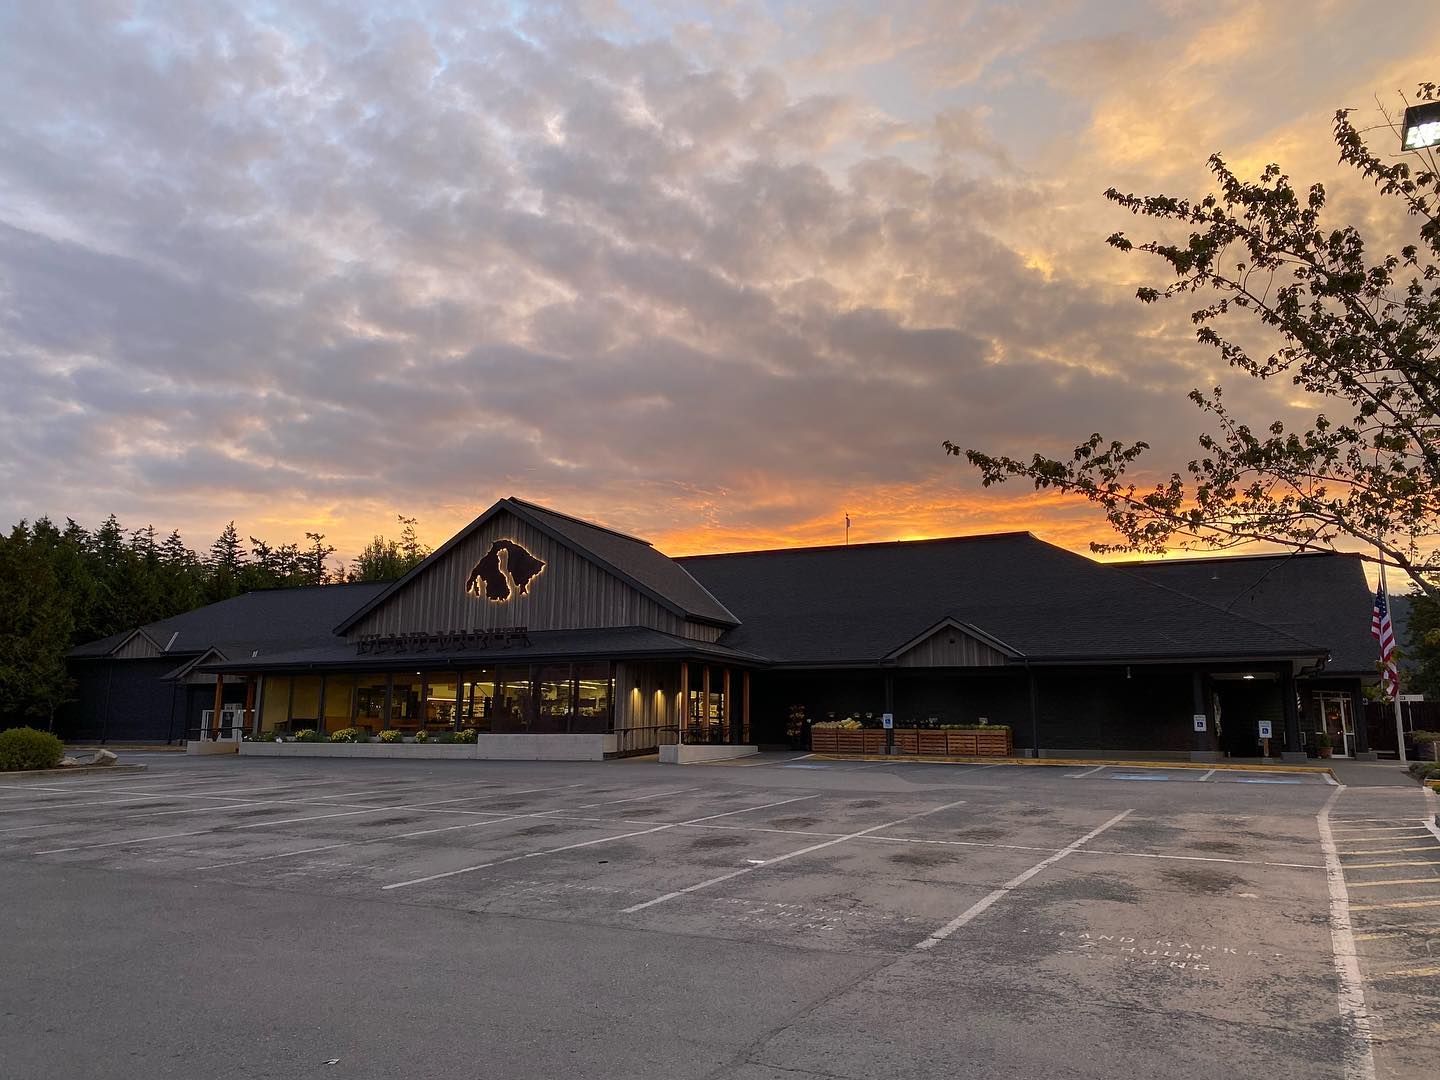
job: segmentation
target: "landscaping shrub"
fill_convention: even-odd
[[[313,729],[301,729],[294,732],[291,737],[292,741],[299,742],[315,742],[320,741],[321,737],[319,732]]]
[[[415,733],[414,740],[417,743],[423,743],[427,742],[429,738],[428,734],[424,729],[420,729]]]
[[[403,742],[403,735],[400,731],[388,729],[380,732],[378,736],[378,742],[390,744]]]
[[[0,771],[36,770],[54,768],[58,765],[63,755],[63,743],[54,735],[28,727],[19,727],[0,732]]]
[[[355,743],[361,741],[360,737],[361,733],[359,729],[355,728],[342,728],[330,734],[329,741],[333,743]],[[297,741],[309,741],[307,740],[299,740],[302,733],[296,732]]]
[[[277,734],[273,731],[263,731],[259,732],[247,732],[242,735],[243,741],[271,743],[277,741]]]
[[[461,743],[476,743],[478,740],[478,730],[473,728],[465,728],[456,734],[455,741]]]

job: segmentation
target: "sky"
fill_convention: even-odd
[[[1164,282],[1161,264],[1106,247],[1110,232],[1155,233],[1102,199],[1103,190],[1200,194],[1212,151],[1252,173],[1268,162],[1331,186],[1334,217],[1384,234],[1395,226],[1362,183],[1338,173],[1329,129],[1335,108],[1353,106],[1366,126],[1438,70],[1440,9],[1432,0],[1263,2],[888,0],[884,3],[578,0],[574,3],[12,0],[0,19],[0,522],[40,516],[174,528],[203,549],[228,520],[274,544],[318,530],[347,557],[405,513],[437,545],[499,497],[514,494],[645,537],[670,554],[843,541],[847,511],[853,542],[1024,529],[1079,550],[1114,536],[1085,502],[1010,485],[986,490],[941,441],[1007,454],[1063,453],[1093,433],[1152,442],[1155,470],[1183,468],[1203,424],[1186,391],[1244,381],[1254,416],[1298,418],[1308,406],[1279,385],[1248,383],[1195,341],[1185,304],[1140,305],[1135,288]]]

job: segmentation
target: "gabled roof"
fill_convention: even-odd
[[[1020,533],[687,557],[676,560],[739,615],[742,624],[720,638],[723,645],[768,656],[777,663],[801,666],[881,663],[925,626],[950,617],[1000,641],[1032,662],[1120,662],[1145,660],[1311,658],[1324,656],[1325,646],[1147,582],[1136,576]]]
[[[182,664],[161,676],[162,681],[177,681],[185,678],[195,671],[200,664],[224,663],[228,658],[221,650],[211,647],[199,654],[188,659]]]
[[[1277,554],[1150,560],[1115,565],[1125,572],[1150,583],[1167,586],[1225,611],[1249,618],[1328,648],[1327,674],[1375,675],[1378,650],[1369,630],[1373,597],[1360,556],[1352,553],[1305,552]]]
[[[682,618],[728,627],[736,625],[738,620],[722,603],[679,564],[655,549],[649,542],[509,496],[498,501],[398,581],[346,617],[334,629],[341,635],[406,587],[458,545],[501,513],[510,513],[610,573]]]
[[[197,655],[213,647],[232,657],[247,656],[253,649],[268,652],[331,639],[333,623],[389,586],[387,582],[326,585],[257,590],[146,625],[138,629],[158,645],[164,655],[180,658]],[[76,647],[69,655],[76,658],[97,658],[110,656],[117,644],[135,633],[130,631]]]
[[[888,653],[886,659],[893,659],[924,643],[944,629],[953,629],[978,641],[992,649],[1016,660],[1022,655],[1015,649],[970,623],[965,623],[949,615],[931,624],[920,633],[902,643]]]

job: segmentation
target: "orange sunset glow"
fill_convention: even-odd
[[[1250,172],[1275,159],[1296,178],[1330,184],[1335,215],[1387,237],[1364,181],[1339,173],[1329,135],[1335,108],[1356,106],[1361,128],[1382,121],[1376,105],[1432,62],[1440,7],[1402,0],[1376,20],[1367,4],[1069,2],[863,5],[758,3],[516,5],[482,14],[444,5],[255,5],[236,0],[195,21],[164,7],[101,5],[84,21],[42,4],[6,29],[8,63],[0,66],[0,351],[5,356],[0,507],[10,522],[38,517],[175,529],[202,550],[227,522],[276,544],[321,531],[345,561],[406,514],[436,546],[499,497],[514,494],[645,537],[670,554],[835,543],[877,541],[1024,529],[1078,551],[1115,539],[1093,507],[1019,486],[985,489],[942,440],[1001,454],[1063,453],[1093,433],[1152,443],[1151,477],[1185,467],[1204,421],[1184,394],[1238,377],[1194,339],[1187,303],[1137,304],[1136,286],[1164,283],[1161,265],[1105,247],[1110,232],[1148,229],[1101,198],[1104,189],[1199,194],[1214,150]],[[1314,406],[1280,385],[1253,385],[1248,407],[1258,419],[1303,417]]]

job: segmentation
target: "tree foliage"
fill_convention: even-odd
[[[1136,295],[1146,304],[1185,295],[1200,298],[1192,314],[1198,341],[1216,350],[1229,366],[1258,380],[1287,379],[1319,404],[1313,420],[1298,429],[1278,419],[1258,429],[1242,421],[1219,386],[1188,395],[1213,423],[1200,440],[1201,455],[1157,484],[1133,478],[1148,444],[1091,436],[1063,460],[1036,453],[1029,460],[998,456],[946,440],[945,449],[978,467],[985,487],[1012,478],[1085,497],[1099,505],[1124,542],[1094,545],[1095,550],[1161,552],[1171,547],[1227,547],[1255,541],[1271,541],[1298,550],[1329,550],[1359,541],[1368,557],[1399,567],[1425,594],[1440,596],[1440,300],[1440,182],[1433,157],[1388,162],[1371,150],[1346,109],[1335,114],[1334,135],[1341,161],[1357,170],[1414,230],[1417,241],[1393,253],[1372,254],[1358,229],[1325,222],[1326,192],[1319,183],[1300,190],[1273,164],[1253,182],[1240,178],[1218,154],[1208,159],[1218,190],[1197,200],[1106,191],[1106,198],[1132,213],[1189,232],[1184,242],[1136,241],[1117,231],[1107,242],[1122,252],[1142,251],[1160,258],[1175,275],[1164,287],[1142,287]],[[1263,351],[1252,350],[1246,328],[1236,333],[1228,318],[1242,313],[1259,322],[1269,343]],[[1437,99],[1437,86],[1420,85],[1420,98]]]
[[[417,519],[398,515],[397,520],[402,527],[398,541],[377,534],[366,546],[351,566],[349,581],[378,581],[395,580],[403,576],[430,554],[431,548],[418,540]]]
[[[367,562],[363,554],[350,569],[330,565],[335,549],[320,532],[305,532],[306,544],[272,544],[251,535],[248,545],[232,521],[201,555],[186,545],[178,530],[159,540],[153,526],[127,531],[113,514],[91,532],[70,519],[62,529],[46,518],[20,523],[0,537],[0,726],[31,721],[48,728],[57,709],[73,696],[73,686],[64,661],[68,649],[255,589],[397,579],[430,551],[419,539],[414,518],[400,518],[402,529],[398,541],[377,536],[370,545],[385,557]]]

